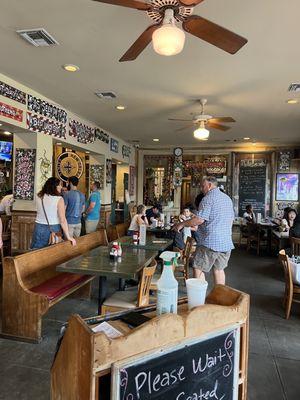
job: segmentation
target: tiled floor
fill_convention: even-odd
[[[300,381],[299,377],[300,365],[300,306],[294,306],[290,320],[286,321],[283,317],[283,312],[281,302],[283,291],[283,277],[281,269],[275,258],[258,257],[236,249],[231,257],[230,266],[227,271],[227,283],[231,286],[251,294],[250,340],[248,400],[300,400]],[[66,299],[51,309],[43,321],[43,330],[45,338],[41,344],[35,345],[0,339],[0,400],[42,400],[50,399],[50,368],[58,334],[61,326],[71,313],[78,313],[83,316],[96,315],[96,300],[88,301],[81,301],[73,299]],[[109,286],[113,290],[114,282]]]

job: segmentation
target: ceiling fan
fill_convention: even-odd
[[[185,39],[185,35],[182,29],[176,27],[175,22],[182,22],[182,26],[185,31],[227,52],[231,54],[234,54],[247,43],[246,39],[204,18],[196,15],[192,15],[194,7],[205,0],[149,0],[149,2],[144,2],[137,0],[93,0],[103,3],[131,8],[147,12],[148,15],[155,23],[147,28],[119,60],[120,62],[127,61],[131,61],[137,58],[152,40],[154,49],[159,54],[168,56],[178,54],[183,48]]]
[[[194,131],[194,137],[201,140],[207,140],[209,136],[209,131],[207,128],[217,129],[222,131],[226,131],[230,129],[230,127],[219,123],[232,123],[236,121],[231,117],[214,117],[210,115],[204,113],[204,107],[207,103],[207,99],[201,99],[199,100],[201,107],[201,113],[196,115],[191,119],[184,119],[170,118],[167,120],[174,121],[187,121],[192,122],[182,128],[176,130],[179,131],[187,129],[195,125],[199,127]]]

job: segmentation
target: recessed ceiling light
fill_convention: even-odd
[[[89,154],[91,152],[89,151],[85,151],[86,154]]]
[[[117,163],[120,165],[123,163],[119,161]]]
[[[255,142],[253,142],[252,145],[255,146],[258,144]]]
[[[122,105],[117,105],[115,108],[120,111],[122,111],[126,109],[126,106]]]
[[[246,140],[250,140],[250,137],[245,137],[242,139]]]
[[[298,99],[290,99],[286,101],[288,102],[286,103],[291,104],[297,104],[298,103]]]
[[[0,123],[0,126],[2,126],[2,123]]]
[[[62,66],[63,69],[68,72],[75,72],[79,71],[79,67],[75,65],[70,64],[66,64]]]
[[[155,142],[159,142],[160,139],[158,138],[153,138],[154,143]]]
[[[8,136],[12,134],[12,133],[8,131],[4,131],[3,133]]]
[[[56,145],[61,146],[63,144],[61,142],[57,142]]]

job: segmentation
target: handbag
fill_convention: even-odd
[[[56,232],[52,231],[45,209],[43,201],[43,197],[41,200],[42,201],[42,205],[46,220],[50,231],[50,236],[49,238],[48,245],[58,244],[57,243],[63,242],[62,233],[61,231]]]

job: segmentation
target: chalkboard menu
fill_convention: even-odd
[[[266,184],[266,166],[264,160],[255,160],[255,162],[245,162],[251,160],[241,160],[240,168],[239,181],[239,215],[242,216],[245,211],[246,205],[252,204],[253,208],[256,213],[260,213],[264,216],[265,212]],[[241,161],[245,161],[244,163]]]
[[[188,400],[199,399],[236,400],[238,396],[239,346],[239,329],[231,329],[230,331],[214,333],[204,339],[198,338],[167,350],[160,351],[139,359],[120,362],[113,365],[112,400],[153,400],[157,399]]]

